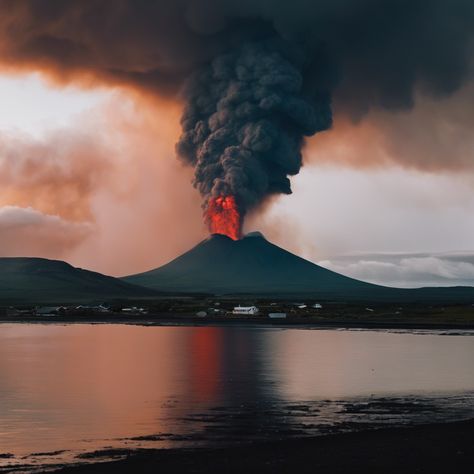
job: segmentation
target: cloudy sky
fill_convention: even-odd
[[[69,66],[62,68],[61,55],[52,58],[36,49],[15,50],[5,39],[2,44],[4,61],[0,78],[0,256],[38,256],[63,259],[75,265],[117,276],[147,270],[168,261],[209,235],[202,218],[201,197],[192,185],[193,170],[176,159],[175,146],[180,134],[180,118],[184,105],[163,76],[156,84],[116,73],[116,68],[133,65],[133,70],[145,70],[155,57],[140,49],[141,37],[127,44],[123,56],[111,57],[100,48],[94,57],[98,64],[80,56],[79,70]],[[421,79],[410,82],[410,98],[399,84],[384,96],[386,80],[375,81],[370,92],[391,105],[363,102],[369,86],[354,86],[361,78],[348,68],[354,83],[348,87],[343,79],[333,100],[333,127],[308,139],[303,150],[303,166],[299,174],[291,178],[293,194],[274,196],[248,212],[243,231],[261,230],[269,240],[330,269],[368,281],[397,286],[446,285],[474,285],[474,109],[470,106],[474,98],[474,86],[470,74],[463,69],[462,79],[455,84],[432,73],[448,59],[437,57],[417,66]],[[189,22],[200,35],[201,28],[220,29],[220,23],[201,25],[202,18],[193,10]],[[160,52],[177,54],[189,43],[184,41]],[[187,69],[178,61],[170,65],[162,58],[172,73]],[[440,87],[435,94],[422,84],[430,79]],[[340,46],[340,55],[354,54]],[[4,35],[5,22],[0,22],[0,35]],[[396,81],[407,85],[403,74]],[[56,46],[47,42],[47,47],[54,51]],[[275,17],[278,29],[282,18]],[[457,65],[446,63],[451,71]],[[456,43],[453,48],[466,48]]]

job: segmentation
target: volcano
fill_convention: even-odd
[[[474,288],[430,288],[413,290],[384,287],[350,278],[321,267],[295,255],[269,242],[259,233],[251,233],[239,240],[234,240],[224,235],[214,234],[190,250],[167,264],[156,269],[123,278],[126,282],[170,293],[194,292],[220,295],[227,294],[244,294],[266,296],[312,295],[316,298],[344,300],[390,300],[397,301],[401,299],[420,300],[445,298],[457,300],[467,298],[474,299]]]

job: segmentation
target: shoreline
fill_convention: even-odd
[[[212,326],[225,327],[240,327],[244,326],[262,328],[315,329],[335,329],[390,330],[474,330],[474,323],[414,321],[383,321],[340,319],[329,320],[313,320],[309,318],[295,318],[284,320],[271,320],[259,318],[221,318],[173,317],[161,317],[157,316],[145,317],[99,317],[95,316],[75,318],[60,316],[32,316],[30,317],[0,317],[0,324],[118,324],[144,326],[158,327],[162,326],[167,327],[179,326],[202,327]]]
[[[152,473],[158,472],[177,473],[195,473],[222,472],[239,474],[243,472],[264,474],[269,473],[330,473],[334,474],[351,473],[422,473],[471,472],[474,461],[474,418],[466,421],[422,425],[399,428],[386,428],[308,438],[262,442],[223,448],[161,449],[121,452],[125,459],[67,466],[58,466],[58,472],[65,474]],[[100,451],[92,459],[100,459]]]

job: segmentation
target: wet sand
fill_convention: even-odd
[[[400,473],[471,473],[474,463],[474,420],[461,422],[427,425],[405,428],[382,429],[378,430],[265,443],[256,443],[238,447],[214,449],[208,448],[195,449],[145,450],[137,452],[116,452],[120,456],[126,455],[126,460],[99,462],[94,464],[64,467],[59,471],[64,474],[101,473],[205,473],[218,472],[234,474],[253,473],[296,473],[300,474],[379,473],[383,474]],[[98,460],[105,454],[109,457],[113,452],[97,453],[92,457]]]

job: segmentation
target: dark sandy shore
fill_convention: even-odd
[[[125,460],[102,462],[90,465],[65,467],[59,472],[67,474],[95,473],[99,474],[118,473],[224,473],[237,474],[260,473],[336,474],[343,473],[379,473],[383,474],[400,473],[450,473],[455,474],[473,472],[474,464],[474,420],[462,422],[428,425],[406,428],[398,428],[333,435],[316,438],[260,443],[230,448],[213,449],[209,448],[193,449],[149,450],[136,453],[130,452]],[[96,460],[100,460],[99,452]]]

